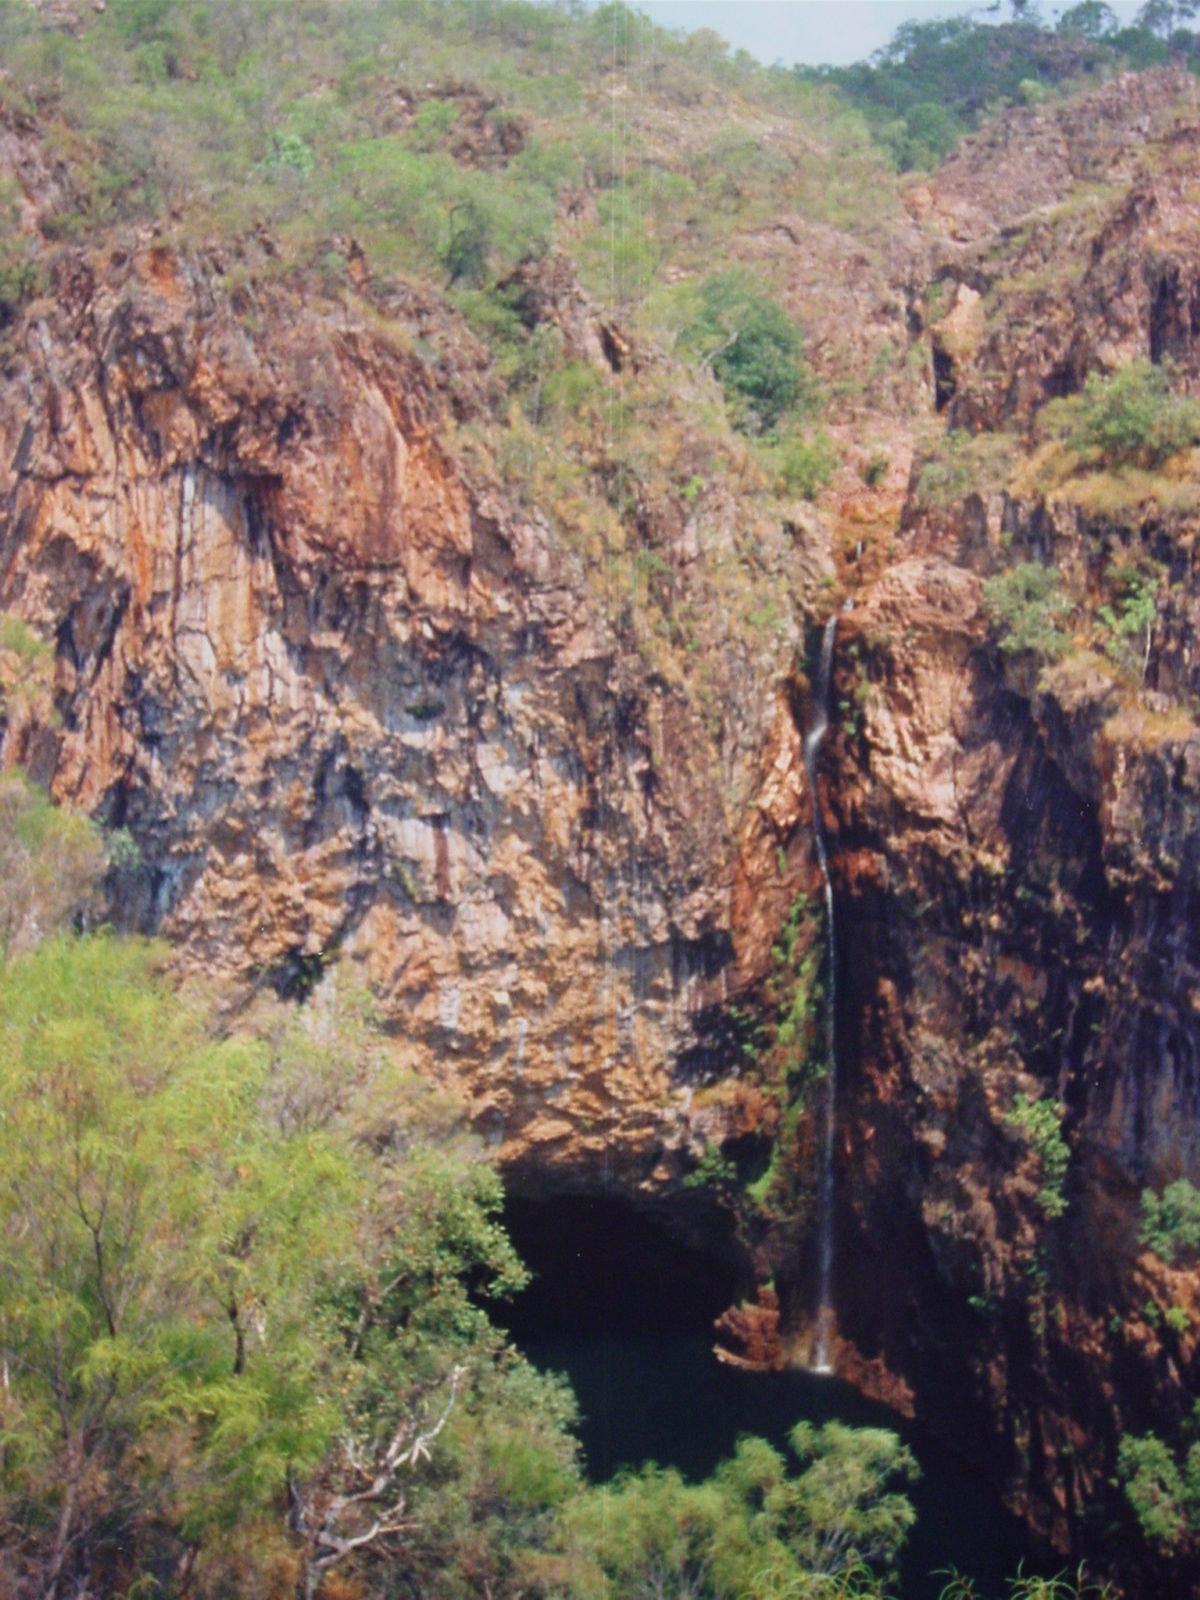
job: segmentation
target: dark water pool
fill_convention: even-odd
[[[534,1285],[497,1318],[508,1325],[521,1349],[541,1368],[567,1374],[582,1412],[581,1437],[592,1481],[606,1481],[620,1468],[652,1460],[699,1480],[732,1452],[739,1434],[761,1435],[785,1452],[788,1432],[801,1419],[890,1427],[909,1443],[922,1469],[921,1481],[910,1490],[918,1515],[903,1555],[900,1600],[936,1600],[945,1580],[936,1575],[952,1566],[973,1577],[984,1596],[1001,1596],[1021,1561],[1033,1571],[1018,1525],[1005,1514],[993,1492],[965,1465],[894,1413],[834,1379],[797,1371],[758,1375],[719,1363],[712,1354],[712,1319],[737,1296],[736,1272],[729,1262],[682,1247],[644,1215],[607,1201],[566,1197],[550,1203],[510,1203],[506,1222],[521,1254],[536,1274]]]
[[[673,1467],[694,1480],[708,1475],[744,1432],[765,1437],[786,1453],[787,1432],[801,1419],[887,1427],[899,1432],[914,1450],[922,1469],[922,1480],[909,1491],[919,1515],[902,1557],[902,1600],[936,1600],[944,1581],[934,1575],[952,1565],[975,1578],[984,1594],[1000,1596],[1026,1553],[1014,1522],[1004,1514],[994,1495],[956,1460],[888,1410],[834,1379],[798,1372],[754,1375],[716,1362],[707,1337],[609,1332],[588,1335],[581,1332],[522,1337],[522,1348],[539,1367],[568,1375],[582,1412],[581,1435],[591,1479],[605,1481],[621,1467],[652,1460]]]

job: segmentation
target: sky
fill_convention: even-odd
[[[735,48],[743,48],[765,63],[843,64],[863,59],[888,42],[899,23],[911,19],[925,20],[973,12],[984,17],[987,6],[979,0],[629,0],[632,5],[661,25],[690,31],[711,27]],[[1049,22],[1073,0],[1042,0],[1041,14]],[[1138,7],[1134,0],[1112,5],[1121,21],[1131,20]],[[1010,10],[1006,3],[1000,15],[1006,20]]]

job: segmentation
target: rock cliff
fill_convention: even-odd
[[[843,1076],[838,1118],[840,1321],[863,1381],[928,1418],[966,1454],[1002,1467],[1014,1502],[1060,1551],[1098,1550],[1121,1515],[1110,1478],[1119,1440],[1151,1428],[1176,1438],[1190,1409],[1197,1355],[1195,1274],[1169,1270],[1139,1242],[1140,1193],[1200,1172],[1196,1038],[1196,810],[1194,456],[1157,476],[1135,468],[1056,467],[1039,408],[1123,361],[1172,359],[1182,388],[1197,383],[1189,297],[1196,256],[1187,186],[1194,171],[1195,95],[1189,84],[1154,78],[1115,83],[1058,116],[1020,113],[965,148],[919,198],[952,232],[930,330],[942,404],[972,460],[964,479],[917,474],[884,572],[863,586],[839,628],[840,696],[852,709],[825,760],[826,802],[835,816]],[[1059,573],[1070,639],[1043,656],[1004,638],[988,605],[988,578],[1025,561]],[[1165,1569],[1124,1530],[1108,1550],[1135,1594],[1195,1581],[1187,1560]],[[1125,646],[1113,634],[1113,583],[1135,568],[1155,590],[1154,615]],[[1049,148],[1031,209],[1008,208],[1025,162],[1020,150]],[[1031,1102],[1055,1107],[1062,1124],[1057,1179],[1046,1138],[1027,1115]],[[972,169],[984,164],[1000,231],[986,229]]]
[[[603,592],[542,518],[454,455],[454,420],[479,410],[479,349],[438,305],[401,306],[384,332],[366,310],[316,311],[280,290],[239,299],[220,288],[223,263],[149,245],[100,260],[67,253],[56,261],[52,303],[34,305],[8,358],[2,603],[56,642],[55,724],[10,717],[5,753],[49,782],[56,796],[132,833],[144,865],[120,881],[116,917],[170,937],[184,967],[300,997],[338,954],[357,962],[415,1069],[465,1091],[478,1129],[534,1182],[596,1181],[618,1167],[629,1184],[666,1182],[663,1153],[691,1140],[678,1062],[721,1052],[719,1019],[734,957],[731,916],[739,827],[734,797],[754,790],[764,750],[791,727],[781,687],[795,628],[785,622],[765,661],[717,657],[723,714],[706,724],[693,696],[652,671],[613,615],[628,598]],[[441,341],[442,380],[410,348],[422,328]],[[792,541],[776,529],[777,560],[796,575]]]

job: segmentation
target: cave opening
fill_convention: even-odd
[[[731,1246],[713,1232],[713,1240],[700,1245],[683,1236],[665,1220],[622,1199],[593,1195],[562,1195],[552,1199],[508,1198],[503,1221],[516,1249],[533,1276],[530,1285],[498,1316],[519,1343],[527,1337],[598,1334],[711,1337],[713,1322],[746,1288]]]
[[[943,412],[957,392],[957,380],[953,361],[949,353],[938,346],[934,346],[932,355],[934,382],[935,408],[938,413]]]
[[[653,1460],[699,1482],[732,1455],[740,1435],[759,1435],[787,1455],[787,1434],[800,1419],[894,1429],[915,1450],[923,1476],[909,1490],[918,1518],[901,1558],[900,1600],[938,1600],[950,1565],[996,1594],[1031,1552],[992,1491],[971,1469],[899,1416],[838,1379],[797,1368],[758,1374],[722,1363],[714,1355],[713,1319],[750,1290],[748,1275],[727,1221],[714,1211],[661,1215],[610,1195],[561,1195],[508,1197],[503,1218],[510,1237],[535,1278],[528,1289],[491,1312],[536,1367],[566,1375],[579,1406],[579,1435],[589,1479],[605,1483],[622,1469]]]

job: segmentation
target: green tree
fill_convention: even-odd
[[[437,1106],[407,1090],[363,1016],[331,1021],[323,1041],[289,1025],[264,1038],[210,1039],[201,1014],[172,993],[159,973],[164,953],[145,943],[57,938],[10,962],[0,976],[0,1102],[5,1108],[5,1161],[0,1183],[0,1518],[17,1580],[45,1600],[76,1593],[85,1572],[101,1592],[123,1596],[151,1574],[171,1574],[198,1594],[227,1592],[236,1561],[257,1563],[258,1581],[298,1563],[298,1594],[308,1596],[330,1565],[403,1561],[434,1574],[474,1545],[497,1571],[514,1559],[513,1538],[540,1536],[537,1518],[576,1481],[567,1402],[506,1349],[468,1295],[468,1283],[496,1294],[524,1277],[495,1216],[500,1194],[495,1175],[452,1138]],[[526,1428],[525,1461],[505,1477],[500,1441],[518,1414]],[[464,1500],[463,1475],[488,1493]]]
[[[1147,361],[1132,361],[1108,375],[1092,372],[1080,394],[1048,403],[1041,414],[1046,432],[1063,440],[1069,449],[1095,463],[1116,466],[1131,464],[1151,469],[1200,440],[1200,401],[1174,392],[1169,371]]]
[[[1141,1196],[1141,1240],[1166,1263],[1173,1265],[1181,1253],[1190,1255],[1200,1249],[1200,1191],[1185,1177],[1166,1185],[1160,1196],[1147,1188]]]
[[[1150,1543],[1166,1550],[1176,1549],[1187,1533],[1200,1530],[1200,1443],[1192,1443],[1181,1463],[1163,1440],[1151,1434],[1122,1438],[1118,1451],[1118,1474],[1131,1507],[1144,1534]]]
[[[1081,0],[1076,4],[1067,8],[1058,19],[1057,30],[1064,34],[1076,34],[1089,38],[1101,38],[1115,33],[1119,25],[1116,13],[1102,0]]]
[[[1057,659],[1071,648],[1071,637],[1060,624],[1070,612],[1071,602],[1055,569],[1037,563],[1023,562],[1009,571],[989,578],[983,586],[983,607],[985,614],[1000,636],[1000,648],[1007,654],[1030,652],[1048,659]]]
[[[813,398],[813,385],[802,359],[803,337],[798,327],[776,302],[750,288],[740,275],[731,273],[711,275],[701,287],[696,317],[683,336],[685,345],[698,353],[723,386],[739,428],[755,434],[769,431],[786,415]]]
[[[790,1474],[784,1457],[763,1439],[743,1438],[734,1455],[701,1484],[689,1485],[674,1470],[648,1465],[578,1499],[565,1509],[558,1538],[561,1554],[550,1591],[587,1599],[612,1593],[692,1600],[784,1600],[784,1596],[861,1597],[881,1595],[914,1516],[910,1501],[895,1487],[916,1475],[914,1459],[894,1434],[883,1430],[800,1423],[789,1437],[801,1470]]]
[[[1063,1215],[1068,1207],[1064,1187],[1070,1163],[1070,1148],[1062,1135],[1063,1107],[1051,1098],[1033,1099],[1019,1093],[1005,1118],[1006,1125],[1015,1132],[1037,1157],[1041,1171],[1041,1181],[1037,1195],[1038,1205],[1046,1216],[1052,1219]]]

